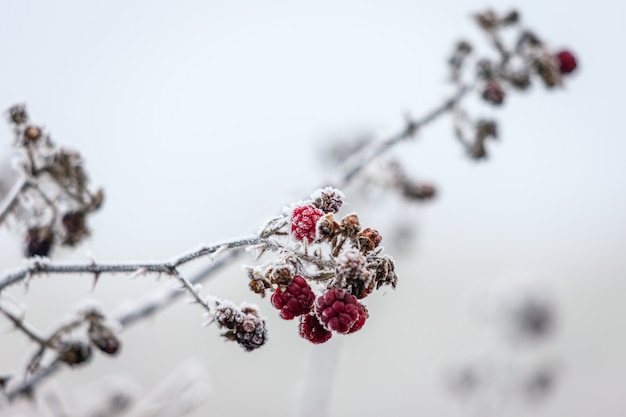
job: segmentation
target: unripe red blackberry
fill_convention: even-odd
[[[316,226],[317,222],[324,214],[324,212],[312,205],[305,205],[294,208],[291,218],[291,231],[294,238],[300,241],[306,241],[310,243],[314,242],[316,238]]]
[[[280,310],[280,317],[286,320],[291,320],[296,316],[306,314],[310,312],[313,306],[315,299],[315,295],[305,279],[301,276],[295,276],[290,284],[283,288],[279,287],[271,296],[271,302],[274,307]]]
[[[330,289],[325,293],[318,297],[315,303],[315,311],[317,316],[326,329],[339,333],[344,334],[348,333],[359,317],[358,302],[355,296],[343,289],[334,287]]]
[[[320,322],[318,318],[315,314],[309,314],[301,316],[299,326],[299,332],[300,336],[309,341],[315,344],[320,344],[325,342],[329,340],[332,336],[332,332],[326,329]]]
[[[42,226],[40,227],[33,227],[28,230],[26,238],[26,244],[25,253],[27,257],[38,256],[48,256],[53,243],[54,237],[52,229],[46,226]]]
[[[574,71],[577,66],[577,62],[575,56],[571,52],[567,50],[563,50],[556,54],[556,58],[558,62],[559,70],[561,74],[568,74]]]

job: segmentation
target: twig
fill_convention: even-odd
[[[111,274],[120,273],[133,273],[137,272],[150,273],[162,273],[173,276],[173,271],[178,267],[201,257],[212,254],[220,250],[251,246],[266,243],[266,239],[253,236],[218,243],[185,253],[169,261],[160,261],[140,263],[64,263],[51,262],[42,258],[38,258],[32,261],[26,266],[6,275],[0,279],[0,291],[7,287],[31,276],[45,274],[76,274],[85,273],[98,274],[107,273]],[[277,245],[270,244],[268,248],[273,248]]]
[[[7,215],[11,212],[18,201],[19,196],[24,192],[32,185],[29,179],[23,176],[21,176],[4,199],[0,205],[0,224],[3,224]]]

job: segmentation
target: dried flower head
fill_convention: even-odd
[[[8,115],[9,121],[13,124],[17,125],[21,125],[27,123],[29,119],[26,109],[25,105],[21,104],[18,104],[13,106],[8,109]]]
[[[337,213],[343,205],[344,195],[342,192],[332,187],[327,187],[323,189],[320,189],[313,193],[310,197],[313,202],[313,205],[321,210],[326,213]]]
[[[360,299],[366,297],[374,288],[375,281],[373,279],[373,273],[368,269],[366,257],[357,249],[351,248],[343,252],[337,259],[337,265],[335,268],[335,285],[349,290],[351,294]]]
[[[373,250],[379,246],[382,240],[382,237],[379,232],[371,228],[367,228],[357,234],[358,245],[363,253],[367,253]]]

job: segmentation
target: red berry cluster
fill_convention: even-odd
[[[368,316],[367,308],[359,302],[356,297],[344,289],[335,287],[329,289],[316,299],[315,295],[305,279],[301,276],[295,276],[290,284],[283,288],[279,286],[271,296],[271,304],[280,311],[280,317],[286,320],[291,320],[296,316],[300,316],[299,331],[302,337],[316,344],[325,342],[332,336],[332,332],[343,334],[351,334],[362,328]]]
[[[332,337],[332,332],[343,334],[351,334],[361,329],[368,317],[368,312],[365,306],[359,302],[354,296],[344,289],[334,287],[328,290],[318,298],[315,303],[315,312],[302,317],[299,326],[299,332],[302,337],[315,344],[324,343]]]

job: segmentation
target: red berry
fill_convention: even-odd
[[[299,327],[300,336],[306,339],[315,344],[320,344],[325,342],[329,340],[332,336],[332,332],[324,328],[315,314],[308,314],[301,317]]]
[[[324,212],[312,205],[298,206],[293,210],[291,218],[291,231],[295,239],[300,241],[305,240],[309,243],[315,242],[316,234],[316,224],[319,219],[324,216]]]
[[[315,299],[315,295],[305,279],[301,276],[295,276],[290,284],[285,287],[283,292],[280,287],[271,295],[271,302],[274,307],[280,310],[280,316],[286,320],[291,320],[296,316],[308,313],[311,311]]]
[[[482,98],[486,101],[492,104],[497,105],[501,105],[503,102],[505,97],[505,93],[500,84],[496,81],[489,81],[485,86],[482,94]]]
[[[570,52],[566,50],[562,50],[564,51],[559,52],[556,56],[561,74],[568,74],[574,71],[577,66],[577,62],[575,56]]]
[[[362,328],[369,315],[367,308],[362,304],[358,303],[357,307],[359,315],[358,315],[357,319],[353,325],[351,327],[348,332],[348,334],[354,333]]]
[[[315,311],[322,324],[329,330],[344,334],[349,332],[352,327],[357,321],[359,317],[359,304],[355,296],[343,289],[339,288],[332,288],[316,299],[315,305]]]

